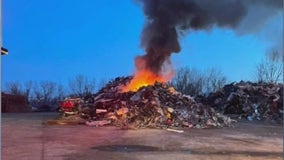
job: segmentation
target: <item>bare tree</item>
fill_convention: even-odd
[[[202,74],[195,69],[191,69],[187,67],[183,67],[183,68],[178,69],[175,76],[171,82],[170,83],[176,90],[184,94],[189,94],[187,95],[195,96],[202,93],[202,89],[203,79]]]
[[[258,82],[262,82],[275,83],[280,82],[283,77],[283,63],[281,53],[276,50],[271,51],[273,52],[268,52],[266,56],[266,58],[256,65],[256,77]]]
[[[31,97],[32,81],[28,81],[23,84],[17,81],[12,82],[6,83],[5,90],[6,92],[14,95],[18,95],[25,96],[28,102],[29,102]]]
[[[34,95],[34,100],[33,102],[38,105],[50,105],[54,104],[55,91],[56,87],[56,83],[49,81],[42,81],[38,84],[39,83],[35,83],[33,87]]]
[[[24,83],[24,90],[23,88],[24,92],[23,90],[25,96],[26,96],[29,101],[31,97],[30,98],[32,89],[32,83],[33,85],[32,81],[28,81]]]
[[[24,95],[23,89],[21,83],[17,82],[19,81],[13,81],[15,82],[10,82],[6,83],[5,87],[5,91],[8,93],[15,95]]]
[[[71,94],[82,97],[87,95],[88,94],[92,94],[90,93],[94,92],[95,88],[95,79],[91,80],[91,81],[86,77],[82,75],[78,75],[73,79],[69,80],[69,89],[70,87]]]
[[[203,92],[207,94],[211,92],[215,92],[224,86],[226,82],[226,78],[221,71],[215,68],[210,68],[204,72],[204,81]]]
[[[183,67],[183,68],[178,69],[175,76],[171,82],[170,83],[176,90],[184,94],[189,94],[187,95],[196,96],[202,94],[204,94],[217,91],[219,89],[225,85],[226,81],[226,77],[223,75],[221,71],[214,68],[208,69],[204,71],[200,71],[195,69],[191,69],[187,67]]]
[[[56,96],[56,100],[63,100],[66,95],[66,90],[63,85],[59,84],[57,85]]]

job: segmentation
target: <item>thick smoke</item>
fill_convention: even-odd
[[[282,7],[282,0],[136,0],[141,3],[143,7],[144,13],[147,19],[142,33],[141,42],[141,46],[145,49],[146,53],[145,55],[137,57],[135,62],[138,70],[147,69],[158,75],[161,74],[162,68],[165,63],[170,64],[170,55],[173,53],[178,53],[181,49],[179,42],[179,37],[184,33],[191,30],[206,30],[215,27],[221,27],[239,30],[245,30],[245,28],[240,28],[240,24],[249,25],[253,31],[253,20],[248,24],[241,23],[249,12],[250,6],[264,6],[269,13],[266,17],[256,17],[257,23],[260,24],[264,22],[279,9]],[[256,10],[255,12],[259,12],[262,10]]]

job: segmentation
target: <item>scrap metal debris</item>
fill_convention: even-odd
[[[195,128],[203,128],[218,127],[231,126],[234,120],[222,114],[217,112],[211,107],[195,101],[194,98],[176,91],[171,87],[164,83],[157,82],[153,85],[150,85],[139,88],[136,92],[131,91],[127,92],[121,92],[121,87],[128,84],[133,77],[120,77],[122,78],[117,78],[108,84],[95,94],[87,96],[83,99],[67,99],[61,102],[61,108],[62,118],[73,116],[79,116],[86,120],[86,124],[90,126],[99,126],[111,124],[123,128],[129,128],[133,129],[140,128],[145,128],[149,127],[154,128],[182,127]],[[70,102],[72,102],[74,107],[70,107]],[[76,114],[66,114],[66,112],[71,112]]]
[[[215,108],[216,110],[221,112],[227,115],[230,114],[238,115],[240,119],[241,118],[245,118],[249,120],[265,120],[275,122],[283,123],[283,84],[265,83],[256,83],[240,81],[239,83],[233,83],[226,85],[220,90],[214,93],[210,93],[209,96],[205,97],[200,96],[196,98],[197,101],[211,106]]]
[[[231,126],[236,121],[232,119],[227,115],[238,115],[239,118],[245,118],[249,120],[270,120],[283,123],[283,98],[283,86],[279,84],[258,83],[246,82],[233,83],[226,85],[217,92],[211,93],[207,96],[198,96],[194,98],[176,91],[165,83],[156,82],[154,85],[150,85],[139,88],[137,91],[121,92],[121,88],[126,85],[131,81],[132,77],[119,77],[109,83],[95,94],[87,96],[84,98],[67,98],[60,103],[62,119],[67,119],[71,117],[78,117],[85,120],[85,124],[89,126],[96,126],[113,125],[127,129],[148,128],[146,127],[157,128],[182,127],[193,128],[205,128]]]

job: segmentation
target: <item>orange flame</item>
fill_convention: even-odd
[[[131,81],[127,86],[122,87],[122,92],[135,91],[136,91],[140,88],[144,86],[153,85],[154,85],[155,82],[166,82],[169,80],[165,77],[157,75],[152,72],[148,70],[142,70],[137,72]]]

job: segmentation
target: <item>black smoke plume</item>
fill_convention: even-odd
[[[146,17],[146,23],[143,30],[141,40],[141,45],[145,50],[146,54],[142,56],[138,56],[135,61],[138,71],[144,69],[149,70],[158,75],[161,74],[162,68],[165,63],[170,63],[170,57],[172,53],[178,53],[181,49],[179,42],[179,37],[190,30],[207,30],[213,27],[220,27],[236,29],[247,14],[250,6],[257,5],[263,6],[271,9],[273,15],[273,10],[282,9],[282,0],[136,0],[142,5],[144,13]],[[261,20],[265,21],[265,18],[261,19],[263,17],[255,17]],[[250,25],[254,25],[252,21]]]

